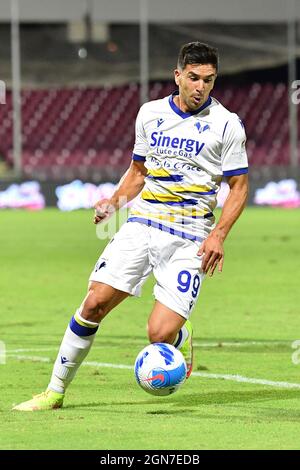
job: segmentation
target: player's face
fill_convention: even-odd
[[[183,70],[177,69],[175,71],[175,81],[179,88],[179,95],[174,98],[175,102],[183,112],[188,112],[193,111],[202,106],[206,102],[213,87],[217,75],[215,67],[211,64],[187,64]]]

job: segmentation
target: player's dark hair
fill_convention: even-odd
[[[186,44],[181,47],[178,57],[177,67],[182,70],[186,67],[187,64],[212,64],[218,72],[218,61],[219,63],[218,55],[218,51],[216,48],[204,43],[198,41],[194,41]]]

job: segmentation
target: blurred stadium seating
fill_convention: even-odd
[[[90,178],[109,177],[116,179],[129,163],[134,139],[134,120],[139,107],[139,88],[135,83],[125,86],[114,87],[35,90],[23,90],[22,96],[23,162],[24,176],[31,177],[59,179],[63,177],[68,179],[73,177]],[[251,165],[287,165],[289,156],[288,139],[288,123],[287,86],[282,83],[254,83],[237,87],[233,85],[219,89],[212,94],[232,111],[238,113],[246,126],[248,138],[248,152]],[[8,92],[7,107],[0,107],[0,118],[3,124],[0,129],[0,152],[10,164],[12,157],[12,123],[11,96]],[[150,100],[165,96],[174,90],[173,82],[154,82],[150,89]]]
[[[140,70],[139,25],[119,22],[107,25],[108,32],[106,40],[95,40],[88,33],[84,41],[75,42],[69,38],[67,22],[49,23],[20,23],[22,124],[22,178],[44,181],[70,181],[77,178],[94,182],[117,181],[129,164],[134,140],[134,121],[140,105]],[[274,177],[283,178],[290,176],[289,112],[286,23],[282,22],[213,22],[199,23],[149,23],[149,99],[156,99],[170,94],[175,88],[171,78],[179,47],[186,42],[197,39],[211,43],[219,48],[221,60],[220,73],[213,95],[230,110],[237,113],[244,122],[247,133],[247,148],[251,169],[251,178],[257,180],[263,175],[266,182]],[[11,57],[9,24],[4,22],[0,27],[1,78],[7,85],[6,106],[0,106],[0,175],[13,166],[12,97]],[[298,119],[298,137],[300,134],[300,119]]]

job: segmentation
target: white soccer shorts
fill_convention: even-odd
[[[123,225],[106,247],[97,262],[89,280],[104,283],[135,296],[140,296],[142,286],[152,271],[156,280],[153,292],[155,299],[187,319],[190,315],[197,300],[204,275],[201,269],[201,257],[197,256],[200,243],[183,238],[137,222],[128,222]]]

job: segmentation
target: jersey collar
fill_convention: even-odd
[[[206,102],[199,108],[193,111],[189,112],[184,112],[174,103],[173,98],[174,96],[179,95],[178,91],[173,92],[169,97],[169,103],[173,111],[177,114],[184,119],[196,114],[197,114],[210,105],[212,101],[211,97],[209,96]]]

